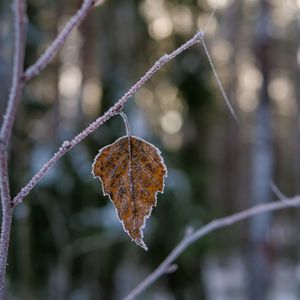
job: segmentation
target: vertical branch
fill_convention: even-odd
[[[0,300],[5,300],[5,277],[7,261],[10,234],[12,215],[13,210],[10,205],[10,194],[8,177],[7,160],[7,153],[4,145],[2,142],[0,152],[0,183],[1,191],[2,213],[1,240],[0,241]]]
[[[18,107],[21,95],[22,83],[22,79],[24,63],[25,46],[26,30],[26,4],[24,0],[15,0],[13,5],[14,21],[14,30],[15,34],[14,45],[14,57],[12,79],[11,88],[3,123],[1,129],[1,138],[2,142],[6,145],[8,143],[11,133],[16,114]]]
[[[6,111],[1,129],[0,144],[0,184],[2,208],[2,221],[0,245],[0,300],[5,300],[5,278],[8,252],[11,226],[12,215],[13,209],[10,203],[11,199],[9,187],[8,168],[8,159],[7,148],[21,96],[22,83],[21,78],[23,73],[26,29],[26,4],[24,0],[15,0],[13,8],[14,24],[14,55],[13,70],[11,88]]]

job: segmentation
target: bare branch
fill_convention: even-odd
[[[278,187],[272,180],[270,183],[270,186],[273,193],[277,196],[279,200],[284,200],[288,198],[288,197],[283,194]]]
[[[21,76],[23,72],[24,60],[26,29],[26,4],[24,0],[15,0],[13,8],[14,26],[14,54],[12,78],[11,88],[3,123],[1,128],[0,147],[0,186],[1,192],[2,214],[1,236],[0,243],[0,300],[5,300],[5,279],[8,251],[11,227],[12,215],[13,210],[10,205],[11,195],[10,195],[8,171],[8,163],[7,146],[9,141],[17,110],[20,102],[22,85]]]
[[[4,144],[7,144],[11,134],[12,129],[16,114],[19,104],[21,96],[22,83],[21,78],[23,73],[24,61],[25,48],[26,28],[26,5],[24,0],[15,0],[13,8],[14,16],[14,30],[15,34],[14,39],[14,56],[12,78],[11,88],[3,123],[1,129],[1,139]]]
[[[122,111],[123,107],[128,100],[157,72],[161,69],[163,65],[167,63],[178,55],[192,46],[200,42],[203,37],[203,31],[199,31],[194,37],[189,40],[171,53],[163,55],[145,74],[145,75],[138,80],[114,105],[101,116],[92,123],[85,129],[71,140],[64,142],[57,152],[53,156],[42,168],[29,182],[26,186],[22,188],[20,192],[16,195],[12,202],[12,206],[14,207],[24,199],[29,193],[52,167],[56,162],[70,150],[95,131],[98,127],[102,125],[112,117],[118,114]]]
[[[70,34],[75,27],[80,25],[87,15],[92,7],[94,6],[96,0],[84,0],[81,7],[65,26],[52,43],[45,51],[38,60],[25,71],[23,80],[27,82],[39,74],[52,60],[56,54],[60,49],[63,45]]]
[[[150,274],[135,288],[122,300],[133,300],[158,279],[169,271],[174,261],[192,244],[201,239],[208,234],[217,230],[223,228],[227,227],[241,221],[260,214],[272,211],[280,210],[292,207],[300,207],[300,196],[295,196],[295,197],[278,202],[274,202],[266,204],[261,204],[245,210],[226,217],[218,219],[216,219],[194,232],[185,236],[180,242],[170,253],[162,263]]]
[[[210,65],[212,69],[213,73],[218,85],[222,95],[229,110],[231,114],[235,120],[237,125],[240,127],[240,122],[236,113],[231,103],[228,98],[222,83],[220,79],[216,69],[213,62],[206,45],[204,41],[204,39],[202,39],[202,44],[207,57]],[[214,14],[214,11],[213,12]]]
[[[0,155],[0,183],[1,191],[2,213],[1,238],[0,245],[1,249],[0,258],[0,300],[4,300],[6,292],[5,287],[5,279],[7,260],[9,244],[11,225],[12,218],[12,214],[13,210],[10,206],[10,194],[8,177],[7,158],[7,154],[6,149],[4,144],[1,144]]]

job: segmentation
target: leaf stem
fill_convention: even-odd
[[[129,139],[131,136],[131,131],[129,123],[127,116],[124,112],[120,112],[120,114],[124,122],[126,130],[126,133]]]

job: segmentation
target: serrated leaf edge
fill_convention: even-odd
[[[157,194],[159,193],[163,194],[164,193],[165,185],[165,179],[168,175],[168,171],[160,150],[155,146],[147,141],[141,138],[134,136],[129,136],[131,137],[139,140],[153,147],[156,151],[160,158],[160,160],[164,168],[165,172],[164,176],[163,177],[163,186],[161,191],[159,191],[155,192],[155,201],[153,206],[152,204],[148,214],[144,216],[143,220],[143,224],[140,228],[139,231],[141,236],[141,240],[139,241],[134,240],[126,229],[124,223],[119,217],[118,211],[114,204],[113,200],[112,199],[109,194],[105,192],[104,188],[104,184],[100,176],[95,175],[93,171],[98,158],[105,149],[112,146],[122,139],[127,138],[129,137],[126,135],[119,138],[114,142],[101,148],[96,156],[92,165],[92,174],[95,179],[99,179],[100,180],[103,193],[104,196],[108,196],[110,200],[112,203],[117,215],[117,217],[119,221],[122,225],[123,229],[131,239],[133,241],[139,246],[143,248],[144,250],[148,251],[148,247],[146,245],[143,240],[144,235],[143,232],[144,227],[145,229],[147,219],[151,216],[152,210],[157,204]]]

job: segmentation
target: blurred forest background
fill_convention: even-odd
[[[227,215],[259,203],[277,200],[270,187],[272,180],[288,197],[300,193],[300,141],[299,128],[300,80],[300,0],[220,0],[206,35],[207,44],[225,88],[240,118],[241,128],[237,126],[225,105],[202,47],[195,46],[175,59],[151,79],[125,107],[134,134],[160,147],[168,169],[165,193],[158,195],[158,204],[147,223],[144,240],[149,247],[149,253],[135,245],[123,231],[111,202],[103,196],[100,184],[91,174],[91,165],[99,149],[126,133],[120,116],[113,118],[63,158],[15,211],[9,259],[8,276],[9,299],[83,299],[121,299],[161,262],[182,237],[189,226],[197,228],[215,218]],[[107,0],[92,12],[79,28],[74,31],[53,63],[26,87],[11,142],[10,172],[13,196],[51,156],[64,140],[68,140],[111,106],[160,56],[173,50],[205,26],[214,4],[214,0],[152,0],[128,1]],[[182,299],[227,300],[292,300],[300,298],[300,210],[293,209],[261,216],[210,235],[192,246],[178,260],[178,270],[162,278],[137,299],[165,300]],[[27,0],[29,18],[26,67],[33,63],[81,4],[80,0]],[[13,36],[11,1],[0,0],[0,111],[3,116],[11,79]]]

